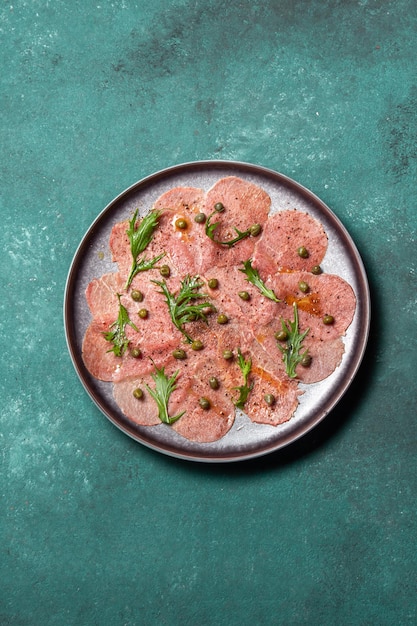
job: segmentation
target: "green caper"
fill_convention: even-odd
[[[256,223],[257,224],[253,224],[250,228],[250,232],[251,236],[255,237],[259,235],[260,234],[262,229],[260,224]]]
[[[186,352],[182,349],[175,349],[172,354],[175,359],[182,360],[186,359]]]
[[[143,308],[138,311],[139,318],[140,317],[142,319],[146,319],[148,316],[148,310],[144,308]]]
[[[143,297],[143,293],[138,290],[132,290],[131,294],[131,298],[136,302],[140,302],[143,301],[144,295]]]
[[[224,205],[221,202],[217,202],[214,206],[214,210],[217,212],[223,212],[225,209]]]
[[[205,223],[206,219],[206,215],[204,213],[200,212],[194,217],[194,221],[199,224],[201,224]]]
[[[177,229],[183,230],[187,229],[188,223],[187,225],[187,221],[184,218],[180,218],[176,220],[175,225]]]
[[[309,253],[307,249],[303,246],[302,246],[297,249],[297,251],[298,255],[302,258],[305,259],[309,257]]]
[[[272,406],[275,402],[275,396],[272,394],[267,394],[264,396],[264,400],[265,402],[268,406]]]
[[[242,300],[247,301],[250,299],[250,294],[246,291],[241,291],[237,293]]]
[[[312,267],[311,272],[312,274],[316,275],[320,275],[322,272],[322,267],[321,269],[320,265],[316,265]]]
[[[298,285],[299,289],[304,293],[307,293],[309,290],[309,285],[304,281],[300,281]]]
[[[211,389],[216,390],[219,388],[220,384],[217,378],[215,377],[211,377],[209,380],[209,384],[211,388]]]
[[[334,317],[331,315],[326,314],[323,318],[323,323],[326,325],[332,325],[334,322]]]
[[[214,278],[212,278],[208,280],[208,287],[212,289],[216,289],[218,286],[218,279]]]
[[[227,349],[223,351],[223,357],[225,360],[229,360],[233,359],[233,352],[231,350]]]
[[[144,394],[142,389],[140,388],[135,388],[133,392],[133,396],[137,399],[142,399]]]
[[[202,409],[207,410],[211,407],[210,402],[207,398],[203,397],[199,399],[199,404]]]
[[[162,265],[159,271],[160,271],[161,276],[165,277],[169,277],[171,273],[170,267],[168,265],[164,264],[165,265]]]
[[[222,325],[227,323],[229,318],[228,318],[226,314],[219,314],[217,318],[217,323]]]
[[[307,367],[306,368],[310,366],[312,361],[312,357],[309,354],[305,353],[301,358],[300,363],[303,367]]]
[[[287,340],[288,338],[288,332],[287,332],[284,330],[279,330],[281,331],[277,331],[274,335],[275,339],[281,342],[283,342]]]
[[[140,349],[137,347],[135,347],[130,350],[130,355],[134,358],[139,358],[141,355],[142,354]]]
[[[191,344],[191,349],[195,351],[197,351],[201,350],[204,346],[203,342],[200,340],[194,340]]]

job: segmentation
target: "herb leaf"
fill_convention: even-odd
[[[154,258],[149,260],[145,257],[138,259],[139,255],[144,251],[152,239],[154,231],[158,225],[158,221],[160,216],[160,211],[152,211],[142,219],[137,226],[136,223],[138,212],[138,208],[129,222],[129,227],[126,232],[129,238],[132,258],[132,266],[124,289],[128,289],[133,279],[137,273],[150,269],[165,255],[163,253]]]
[[[126,325],[130,325],[135,331],[139,332],[134,323],[130,320],[127,309],[122,305],[120,294],[117,294],[119,305],[119,311],[117,320],[110,325],[110,329],[115,328],[107,332],[103,333],[105,340],[113,343],[113,347],[106,352],[113,352],[115,356],[122,357],[127,348],[129,343],[129,340],[126,335],[125,330]]]
[[[239,391],[239,398],[234,403],[237,408],[243,409],[248,397],[250,392],[254,386],[253,382],[249,387],[248,383],[248,379],[252,366],[252,361],[250,357],[246,362],[241,352],[240,348],[238,348],[238,359],[237,361],[243,375],[244,381],[244,385],[233,388]]]
[[[194,301],[208,298],[207,294],[201,293],[197,290],[204,284],[198,276],[190,277],[188,274],[181,283],[181,287],[177,295],[171,293],[165,281],[161,281],[153,280],[153,282],[161,288],[160,292],[165,296],[171,319],[176,328],[184,335],[188,343],[192,343],[193,339],[190,336],[184,329],[184,324],[200,319],[207,323],[208,320],[204,311],[208,308],[214,309],[213,305],[207,301],[197,303]]]
[[[252,228],[250,228],[245,231],[240,231],[238,228],[234,227],[234,229],[237,234],[235,238],[225,241],[216,240],[214,236],[215,231],[218,227],[220,223],[218,222],[211,223],[211,220],[215,214],[222,212],[224,210],[224,206],[220,209],[216,209],[208,216],[205,227],[205,232],[208,237],[214,242],[220,245],[226,246],[230,248],[243,239],[249,237],[252,233]]]
[[[308,349],[302,352],[302,342],[307,335],[310,329],[308,328],[302,333],[299,332],[298,323],[298,308],[296,302],[293,303],[294,317],[292,323],[289,319],[286,323],[281,317],[282,330],[288,334],[288,338],[285,346],[278,344],[278,347],[283,354],[283,362],[284,360],[287,375],[291,378],[297,378],[296,367],[308,353]]]
[[[168,409],[168,405],[169,399],[173,391],[177,388],[176,381],[179,371],[178,369],[169,379],[165,373],[164,368],[165,367],[159,368],[155,366],[155,373],[151,374],[155,384],[155,389],[151,389],[147,384],[145,385],[148,391],[155,401],[158,407],[158,414],[159,418],[163,423],[170,424],[174,423],[177,420],[186,412],[184,411],[174,416],[169,416]]]
[[[259,273],[256,269],[252,267],[252,260],[250,259],[244,262],[243,261],[244,269],[238,270],[246,274],[246,280],[251,283],[258,288],[261,293],[269,299],[277,303],[280,302],[273,290],[267,288],[262,280],[259,275]]]

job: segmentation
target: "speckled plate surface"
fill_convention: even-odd
[[[165,454],[184,459],[205,462],[229,462],[257,457],[279,449],[301,437],[324,419],[345,393],[359,368],[367,343],[370,320],[370,302],[368,282],[361,258],[351,237],[335,214],[314,194],[288,177],[260,166],[230,161],[201,161],[174,166],[142,179],[115,198],[100,214],[90,227],[79,245],[70,268],[65,291],[64,316],[67,343],[74,366],[81,381],[91,398],[108,419],[125,433],[142,444]],[[353,321],[344,337],[345,351],[342,362],[332,375],[318,383],[299,386],[303,391],[297,411],[290,421],[277,427],[252,423],[244,413],[238,412],[233,428],[220,440],[214,443],[200,444],[186,440],[165,424],[151,427],[138,426],[125,417],[113,399],[112,384],[98,381],[89,374],[82,361],[82,341],[91,316],[85,297],[85,290],[91,279],[118,269],[112,261],[109,248],[109,238],[112,227],[116,222],[126,220],[137,207],[140,214],[145,214],[161,194],[175,186],[193,186],[208,190],[218,179],[230,175],[239,176],[262,187],[271,197],[271,213],[292,208],[307,212],[322,223],[329,239],[328,251],[322,264],[323,270],[342,276],[352,287],[358,301]]]

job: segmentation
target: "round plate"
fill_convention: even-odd
[[[65,291],[64,314],[67,343],[73,363],[80,379],[91,398],[108,419],[129,436],[154,450],[183,459],[208,462],[224,462],[248,459],[263,455],[284,447],[308,432],[322,420],[343,396],[355,376],[363,356],[368,338],[370,319],[370,302],[368,282],[361,258],[351,237],[334,213],[315,195],[292,179],[264,167],[239,162],[221,161],[200,161],[174,166],[142,179],[119,195],[103,210],[90,227],[79,245],[70,268]],[[352,286],[358,301],[354,318],[344,338],[345,350],[342,362],[332,375],[318,383],[299,386],[303,391],[298,408],[290,421],[277,427],[252,423],[244,413],[238,412],[233,428],[218,442],[201,444],[186,440],[165,424],[151,427],[138,426],[125,417],[113,399],[112,384],[98,381],[89,374],[82,361],[82,341],[91,316],[85,297],[85,289],[92,279],[108,272],[117,271],[117,266],[112,262],[109,247],[110,233],[114,223],[128,219],[137,207],[140,215],[145,214],[161,194],[175,186],[192,186],[208,190],[218,179],[231,175],[239,176],[262,187],[272,197],[271,213],[292,208],[306,212],[321,222],[328,236],[329,242],[327,253],[322,264],[323,270],[341,276]]]

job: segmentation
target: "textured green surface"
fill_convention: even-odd
[[[2,401],[1,408],[0,626],[135,625],[403,625],[417,622],[416,575],[416,340],[417,8],[415,0],[242,1],[230,0],[15,1],[0,4],[1,92],[1,279],[0,320]],[[364,259],[372,289],[373,319],[369,350],[352,388],[326,421],[303,439],[281,452],[249,463],[218,466],[181,462],[143,448],[118,431],[95,408],[79,382],[66,349],[61,309],[66,277],[74,251],[91,222],[111,199],[137,180],[167,166],[192,160],[220,158],[259,163],[294,178],[320,196],[346,224]]]

